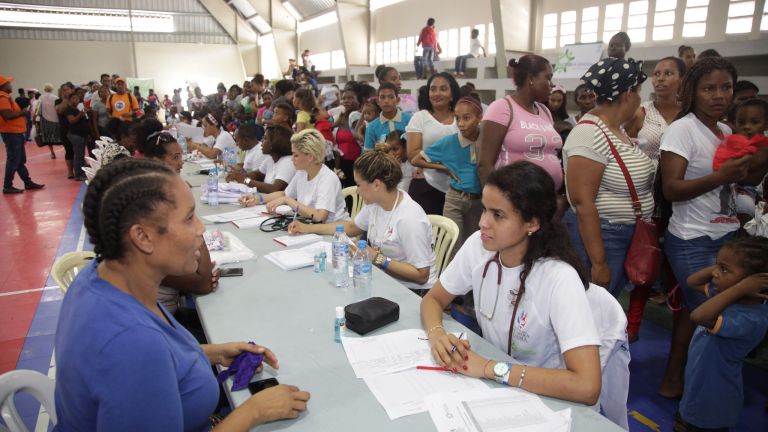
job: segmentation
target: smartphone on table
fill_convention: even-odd
[[[257,381],[248,383],[248,388],[251,394],[255,394],[265,389],[279,385],[279,383],[276,378],[268,378]]]

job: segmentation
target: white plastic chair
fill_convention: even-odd
[[[439,277],[442,271],[447,265],[452,257],[452,253],[459,235],[459,228],[454,221],[446,217],[439,215],[427,215],[431,223],[433,232],[433,242],[436,261],[435,266],[435,274]]]
[[[605,417],[628,431],[627,403],[630,374],[629,370],[630,354],[626,331],[627,323],[627,318],[619,302],[604,288],[591,283],[587,292],[587,297],[596,327],[599,333],[600,343],[599,351],[601,365],[602,385],[599,400],[597,407],[601,409]]]
[[[53,278],[59,286],[63,294],[65,294],[69,286],[76,276],[80,269],[86,265],[96,257],[93,251],[73,251],[63,255],[55,261],[51,270],[51,274]]]
[[[54,395],[55,383],[50,378],[36,371],[28,370],[15,370],[6,373],[0,376],[0,413],[5,423],[11,432],[29,432],[17,411],[14,402],[14,395],[20,392],[25,392],[30,394],[40,401],[43,407],[48,414],[52,424],[56,426],[57,420]]]
[[[342,195],[345,201],[349,196],[352,199],[351,212],[350,216],[353,221],[365,204],[363,200],[357,192],[357,186],[350,186],[342,189]]]

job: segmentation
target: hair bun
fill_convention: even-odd
[[[519,65],[518,61],[514,58],[513,58],[508,61],[508,66],[512,68],[515,68],[519,66]]]

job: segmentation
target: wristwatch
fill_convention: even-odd
[[[374,265],[375,265],[380,268],[382,267],[385,262],[387,258],[387,257],[380,253],[378,253],[374,259]]]
[[[497,362],[493,368],[494,378],[497,383],[508,385],[509,375],[513,364],[506,362]]]
[[[248,177],[246,177],[244,181],[244,182],[246,185],[250,185],[252,181],[252,179]]]

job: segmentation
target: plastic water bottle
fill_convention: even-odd
[[[236,151],[234,147],[227,147],[225,150],[224,156],[225,172],[230,172],[234,166],[238,163],[238,159]]]
[[[365,240],[359,240],[357,246],[357,250],[353,258],[353,271],[354,293],[355,300],[358,301],[364,300],[372,296],[372,264],[369,258],[367,250],[367,244]]]
[[[327,256],[325,251],[323,247],[319,247],[315,252],[314,257],[314,273],[324,273],[326,270],[326,264]]]
[[[178,131],[175,125],[176,124],[173,124],[169,131],[172,136],[176,139],[178,140]]]
[[[214,207],[219,205],[218,194],[218,177],[217,168],[215,167],[209,170],[207,183],[208,191],[207,198],[208,196],[208,205]]]
[[[343,306],[337,306],[335,309],[334,335],[335,342],[340,343],[345,330],[345,314]]]
[[[332,257],[333,279],[335,287],[344,288],[349,286],[348,264],[349,246],[348,239],[344,231],[344,227],[341,225],[337,225],[335,233],[332,240]]]
[[[177,140],[177,141],[181,147],[182,153],[182,157],[185,157],[188,151],[187,146],[186,139],[183,135],[179,134]]]

